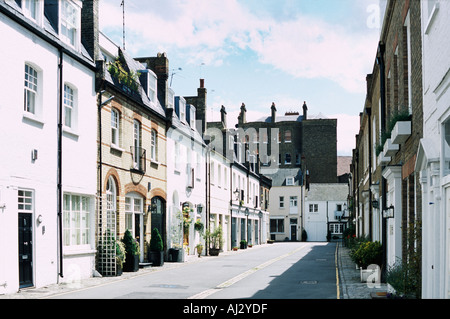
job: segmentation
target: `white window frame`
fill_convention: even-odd
[[[169,88],[167,92],[168,92],[167,97],[167,108],[169,109],[173,109],[174,107],[174,98],[175,94],[173,90],[174,89]]]
[[[141,234],[135,234],[135,215],[139,215],[140,219],[143,217],[144,207],[144,198],[140,195],[132,192],[125,195],[125,229],[128,229],[132,233],[133,237],[141,237]],[[140,230],[142,234],[142,232],[143,224],[141,219],[141,226]]]
[[[59,28],[60,36],[63,41],[78,50],[80,41],[81,19],[81,8],[72,1],[68,0],[64,0],[60,2],[60,17]],[[65,14],[68,13],[71,15],[73,14],[76,16],[69,16]],[[71,38],[70,33],[73,33]]]
[[[35,21],[36,23],[40,25],[41,23],[41,15],[42,17],[41,10],[42,10],[41,3],[44,1],[36,0],[22,0],[22,11],[24,15],[30,19]]]
[[[285,222],[284,218],[270,218],[270,224],[269,222],[270,232],[272,234],[284,234],[285,232],[285,228],[284,226]],[[276,230],[274,231],[272,231],[272,222],[273,220],[276,224],[275,226]]]
[[[295,185],[295,178],[293,177],[286,177],[286,186],[291,186]]]
[[[134,149],[133,160],[134,168],[139,168],[140,163],[141,159],[140,151],[141,149],[141,124],[136,118],[133,122],[133,145]]]
[[[309,211],[310,213],[314,213],[318,212],[318,204],[309,204]]]
[[[180,99],[179,103],[179,107],[180,121],[185,123],[186,121],[186,102],[184,100]]]
[[[157,97],[157,78],[156,74],[149,70],[148,75],[148,96],[151,101],[155,103],[156,103]],[[167,96],[170,97],[170,94]]]
[[[93,215],[92,207],[93,201],[91,197],[78,194],[64,193],[63,200],[63,205],[64,209],[63,214],[63,227],[64,233],[63,238],[63,243],[65,247],[82,248],[90,248],[92,243],[91,232],[93,224],[91,219]],[[78,203],[78,207],[74,206]]]
[[[154,129],[152,129],[151,132],[151,141],[150,156],[152,161],[156,162],[157,160],[157,147],[158,143],[157,138],[157,131]]]
[[[284,196],[279,196],[279,207],[280,209],[284,209],[285,208],[284,205]]]
[[[111,144],[117,147],[119,147],[120,141],[120,112],[112,107],[111,112]]]
[[[69,128],[72,132],[77,130],[77,90],[72,84],[64,83],[64,97],[63,101],[64,105],[64,124],[65,128]],[[68,123],[67,116],[70,111],[70,123]]]
[[[30,113],[36,115],[37,111],[38,97],[38,90],[40,86],[38,72],[33,65],[26,63],[25,66],[24,98],[24,112]]]
[[[34,196],[34,190],[26,189],[18,189],[18,212],[23,213],[33,213],[34,211],[34,201],[35,203]]]

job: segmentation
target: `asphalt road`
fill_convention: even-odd
[[[337,299],[339,295],[335,258],[336,244],[332,243],[307,243],[301,242],[295,243],[288,242],[249,248],[245,251],[216,257],[203,257],[197,262],[184,264],[179,267],[155,272],[151,272],[132,278],[112,282],[101,285],[53,296],[52,299],[190,299],[194,300],[203,299]]]

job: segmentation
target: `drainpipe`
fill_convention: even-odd
[[[379,66],[380,70],[380,108],[381,132],[382,134],[386,131],[385,114],[386,109],[385,90],[385,65],[384,61],[385,45],[384,43],[380,41],[378,47],[377,62]],[[387,219],[382,217],[382,260],[381,273],[382,281],[385,281],[386,270],[387,252]],[[386,179],[381,175],[381,193],[382,199],[380,213],[382,213],[386,208]],[[384,170],[385,165],[383,164],[381,168]]]
[[[59,79],[58,88],[59,92],[58,101],[58,130],[57,137],[58,141],[57,160],[57,209],[59,234],[59,276],[63,278],[63,227],[62,204],[62,198],[63,194],[62,187],[62,132],[63,110],[63,52],[62,48],[59,48],[59,62],[58,66],[59,70]]]

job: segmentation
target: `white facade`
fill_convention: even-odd
[[[205,181],[206,177],[205,172],[206,163],[205,156],[206,152],[204,143],[196,129],[195,123],[188,120],[193,116],[195,120],[195,113],[191,114],[186,118],[186,112],[195,112],[194,107],[187,104],[183,97],[176,97],[177,111],[173,113],[172,126],[167,133],[167,191],[168,197],[167,204],[168,224],[167,222],[168,243],[168,247],[175,248],[184,245],[185,253],[191,255],[196,254],[195,248],[198,243],[205,243],[202,234],[194,229],[194,223],[199,220],[205,225],[206,221],[206,186]],[[181,222],[182,211],[184,206],[189,207],[189,217],[192,221],[189,228],[189,234],[184,237]]]
[[[343,183],[341,184],[337,183],[335,184],[310,184],[310,188],[305,195],[305,202],[304,225],[307,235],[307,241],[314,241],[323,242],[328,240],[327,237],[329,231],[331,240],[341,238],[345,227],[342,219],[346,217],[346,206],[348,195],[348,185]]]
[[[231,248],[235,247],[239,247],[242,240],[246,241],[248,245],[256,245],[264,243],[265,234],[267,229],[268,213],[261,210],[260,199],[260,182],[258,176],[253,172],[249,171],[246,167],[236,161],[231,167],[231,186],[232,188],[230,212],[231,210]]]
[[[273,186],[270,190],[269,196],[270,200],[269,208],[270,214],[270,235],[272,240],[281,241],[300,241],[303,228],[303,213],[302,215],[304,199],[304,186]]]
[[[61,33],[50,37],[53,42],[39,35],[48,26],[45,22],[43,1],[38,1],[33,12],[18,7],[15,1],[1,4],[0,25],[4,48],[0,55],[6,76],[0,79],[1,94],[0,111],[0,168],[0,248],[3,256],[0,263],[0,294],[14,292],[23,287],[31,286],[39,287],[63,281],[69,281],[92,276],[94,267],[94,236],[96,179],[96,98],[94,82],[95,78],[93,62],[81,56],[80,27],[80,1],[60,2],[61,6],[68,4],[76,11],[78,24],[74,26],[73,38],[69,39]],[[60,106],[63,112],[62,141],[62,176],[61,211],[62,237],[59,236],[58,199],[58,110]],[[68,47],[73,54],[62,53],[62,83],[59,78],[60,47]],[[6,14],[17,11],[24,13],[25,17],[14,22]],[[19,241],[19,221],[25,221],[24,234],[30,234]],[[63,263],[60,267],[60,242],[63,246]],[[28,24],[32,24],[31,32],[24,27]],[[61,10],[58,17],[61,23],[62,15]],[[62,105],[58,100],[62,92]]]
[[[209,219],[210,223],[209,226],[212,230],[219,226],[222,227],[223,235],[223,240],[222,249],[225,251],[232,249],[230,239],[231,234],[230,203],[231,192],[230,173],[230,165],[229,161],[217,152],[211,151],[209,159],[210,183],[210,188],[208,192],[210,194],[209,203],[210,210]]]
[[[422,24],[423,72],[423,115],[424,119],[423,128],[423,137],[419,147],[416,165],[416,171],[420,172],[422,190],[422,298],[450,298],[450,165],[450,94],[448,90],[450,83],[450,45],[447,38],[450,33],[450,3],[443,1],[433,1],[421,1],[422,17]]]

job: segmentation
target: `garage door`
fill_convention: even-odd
[[[327,224],[324,222],[306,222],[305,229],[307,233],[307,241],[312,242],[322,242],[326,241],[327,229]]]

